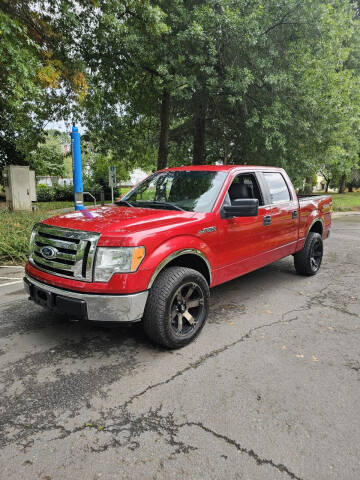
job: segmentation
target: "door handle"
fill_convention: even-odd
[[[297,210],[293,210],[292,213],[292,219],[296,219],[298,216],[298,212]]]
[[[271,224],[271,216],[269,215],[265,215],[263,218],[263,223],[266,227],[267,226]]]

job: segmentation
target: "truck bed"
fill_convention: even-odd
[[[297,194],[299,201],[311,200],[315,198],[313,197],[320,198],[324,198],[328,197],[331,198],[331,196],[327,194],[309,194],[305,195]]]
[[[321,219],[323,226],[323,238],[326,238],[331,224],[332,199],[330,195],[324,194],[319,195],[313,194],[308,195],[298,195],[300,213],[299,226],[299,240],[301,241],[305,239],[309,227],[315,219]]]

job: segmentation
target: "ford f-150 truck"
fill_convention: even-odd
[[[176,348],[186,345],[198,335],[207,320],[210,288],[252,271],[284,257],[293,255],[296,272],[305,275],[314,275],[320,269],[323,253],[323,240],[328,237],[331,224],[332,200],[328,195],[298,197],[284,169],[255,166],[212,166],[174,167],[154,173],[130,191],[115,204],[58,215],[35,225],[30,240],[30,254],[24,281],[30,299],[51,310],[59,311],[77,319],[108,322],[131,322],[142,321],[145,331],[152,340],[168,348]]]

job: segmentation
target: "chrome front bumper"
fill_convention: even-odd
[[[133,322],[141,320],[144,310],[148,295],[148,291],[144,291],[139,293],[124,295],[115,295],[85,294],[61,289],[40,282],[25,274],[24,281],[25,291],[29,294],[29,298],[39,304],[49,309],[68,314],[69,316],[78,317],[92,321],[111,322]]]

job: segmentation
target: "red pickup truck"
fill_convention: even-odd
[[[209,288],[228,281],[289,255],[294,255],[295,270],[302,275],[315,275],[320,268],[323,252],[323,240],[328,237],[331,224],[332,200],[328,195],[298,197],[285,171],[281,169],[255,166],[212,166],[174,167],[154,173],[134,188],[115,204],[58,215],[35,225],[30,240],[30,255],[24,280],[30,299],[49,309],[62,312],[73,318],[107,322],[133,322],[141,320],[148,336],[155,342],[169,348],[176,348],[186,345],[196,337],[204,326],[208,313]]]

